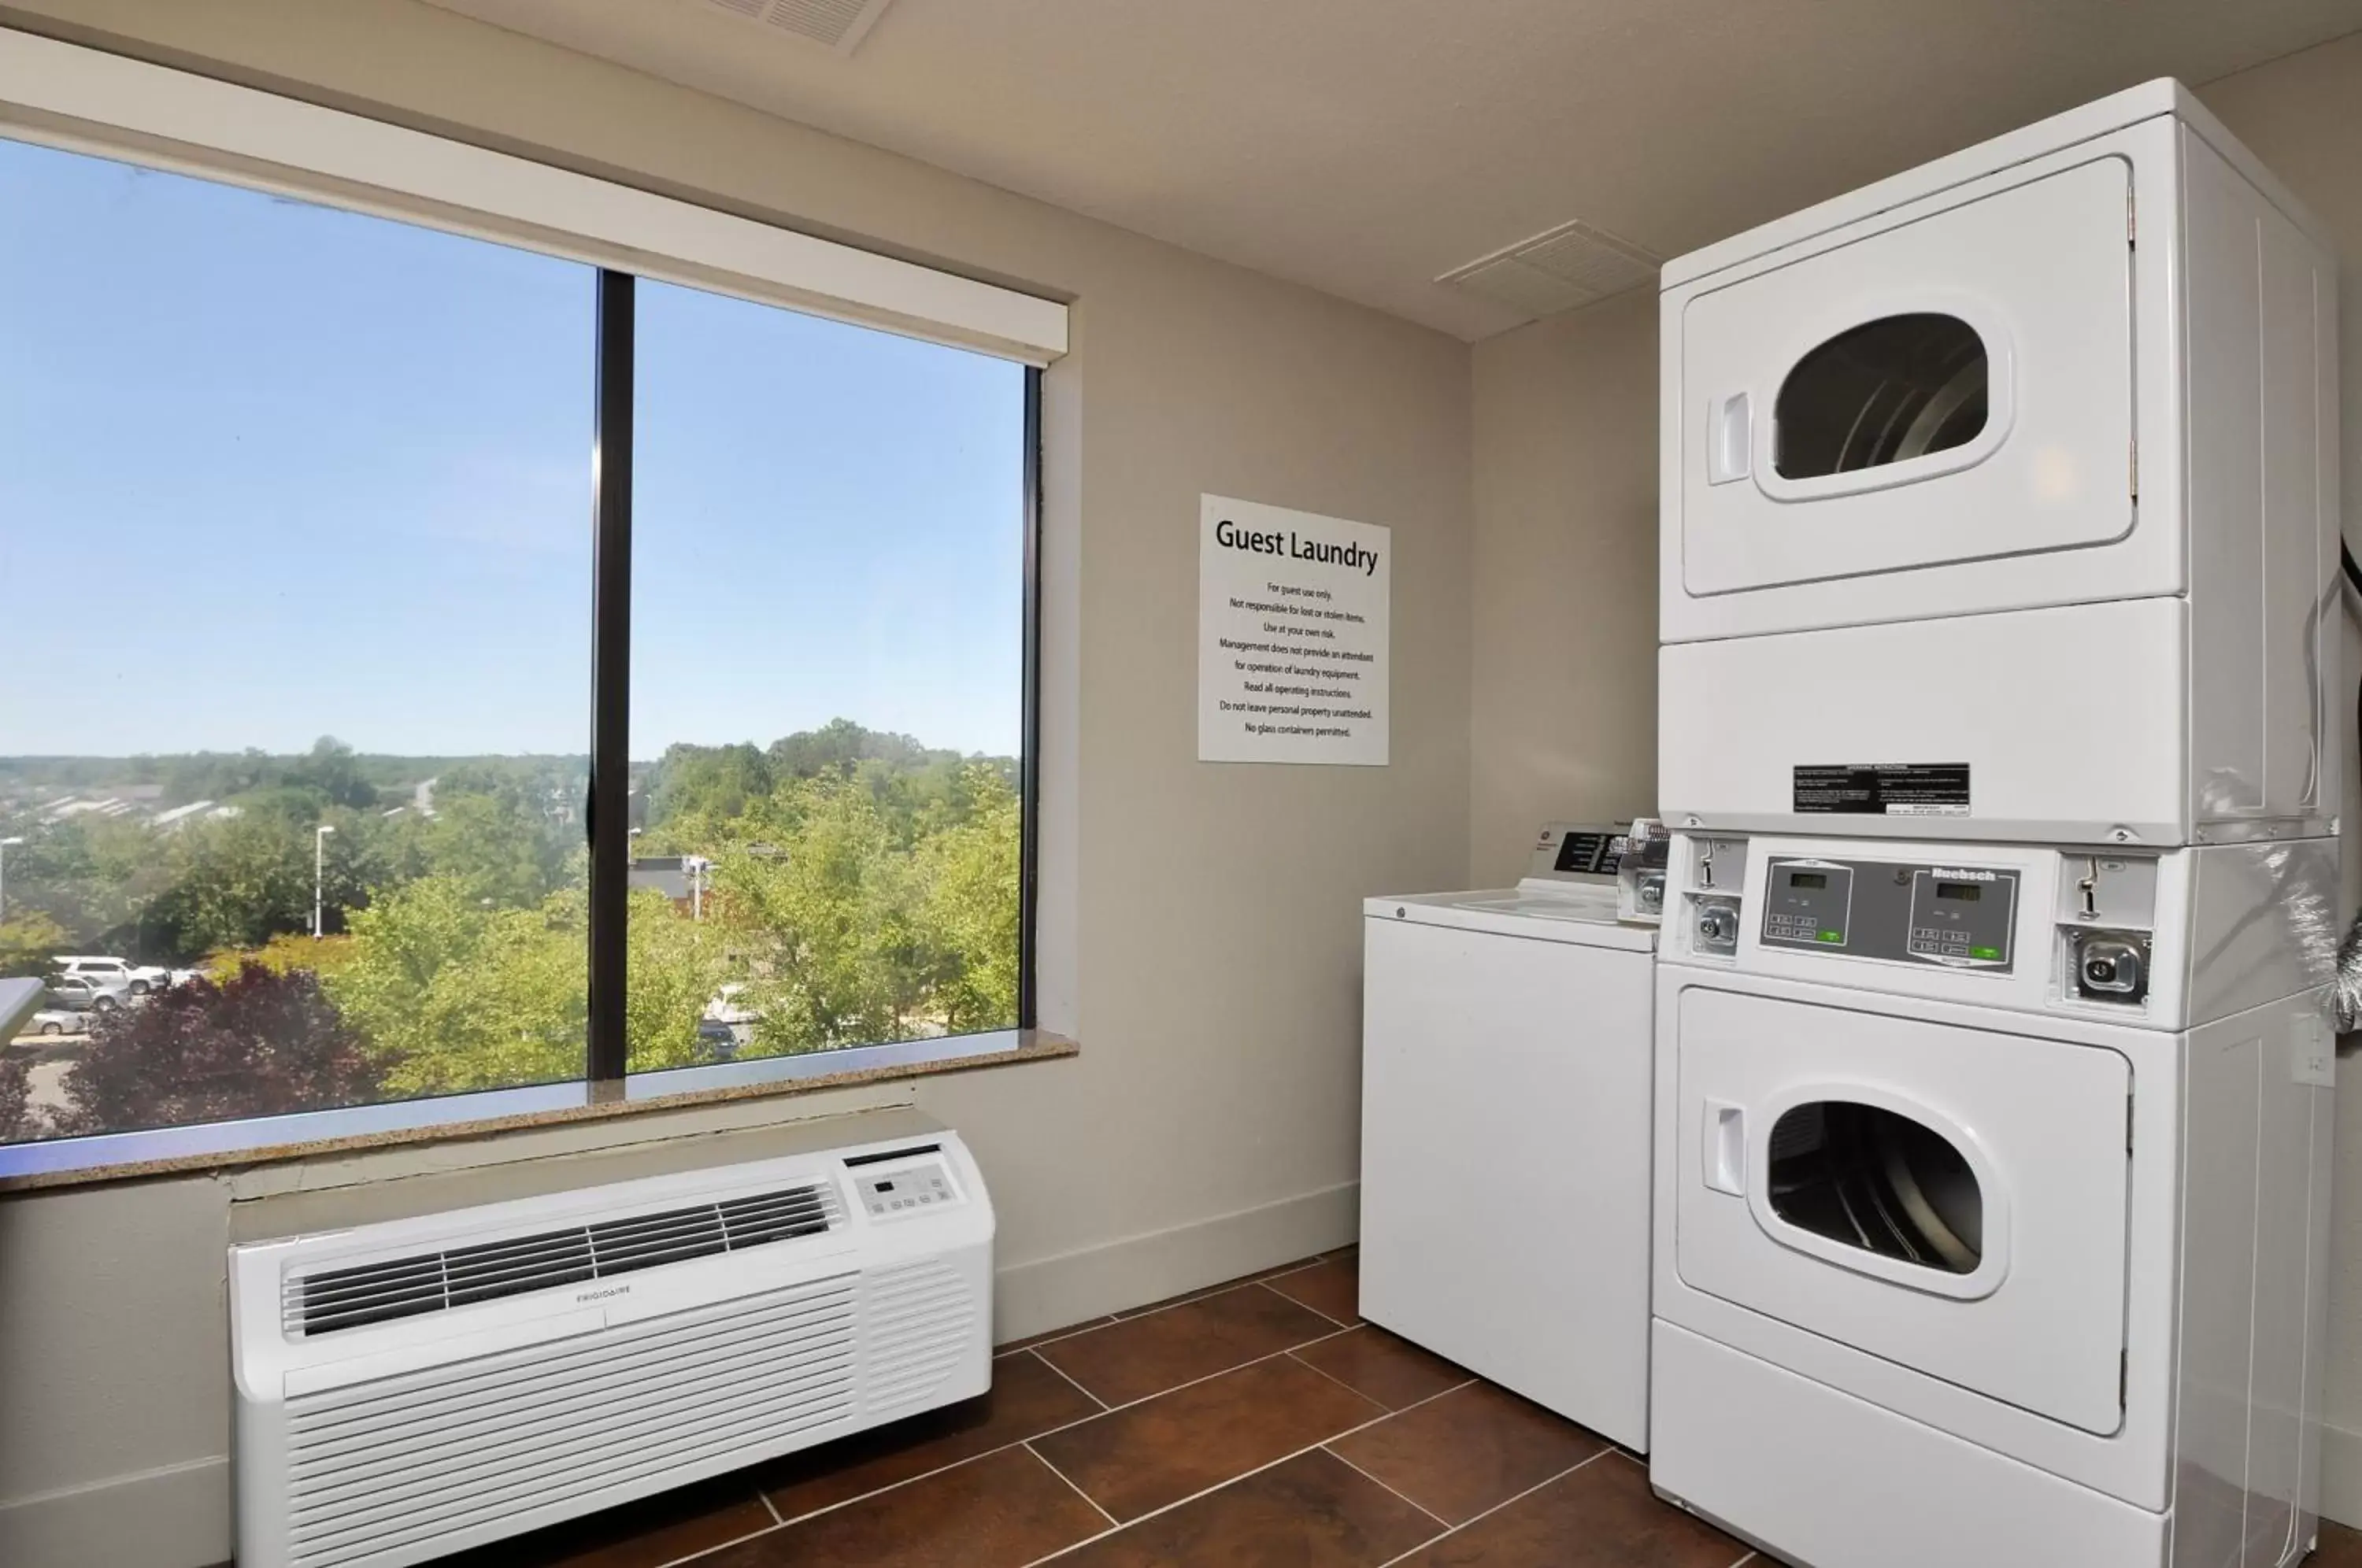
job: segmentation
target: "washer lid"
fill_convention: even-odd
[[[1393,920],[1639,952],[1653,952],[1658,943],[1655,926],[1618,922],[1614,889],[1563,883],[1537,884],[1530,878],[1518,888],[1365,900],[1365,918]]]

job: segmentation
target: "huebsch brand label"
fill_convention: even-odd
[[[1948,764],[1796,765],[1793,770],[1793,810],[1799,813],[1887,815],[1892,816],[1969,816],[1971,786],[1969,764]]]

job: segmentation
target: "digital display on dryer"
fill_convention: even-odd
[[[1774,857],[1768,865],[1759,936],[1762,947],[1796,952],[1816,951],[1860,959],[1940,966],[1970,972],[2006,973],[2011,969],[2020,870],[1974,865]]]

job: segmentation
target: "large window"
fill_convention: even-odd
[[[997,359],[452,235],[72,153],[0,140],[0,574],[9,676],[0,686],[0,975],[39,978],[42,1008],[0,1044],[0,1143],[186,1124],[1007,1029],[1023,1021],[1031,371]]]

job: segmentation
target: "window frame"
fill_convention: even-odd
[[[0,137],[384,218],[589,265],[596,270],[592,454],[592,733],[585,832],[590,854],[588,1027],[580,1077],[542,1085],[0,1147],[0,1183],[20,1164],[53,1170],[86,1163],[55,1157],[61,1144],[170,1145],[197,1127],[215,1132],[194,1141],[244,1150],[276,1144],[270,1123],[321,1121],[407,1104],[436,1123],[470,1121],[465,1103],[535,1104],[580,1085],[596,1106],[745,1092],[752,1077],[773,1077],[783,1090],[865,1072],[858,1053],[892,1052],[877,1071],[899,1077],[920,1042],[878,1041],[777,1059],[806,1066],[763,1075],[764,1057],[728,1066],[630,1073],[624,1024],[627,955],[633,364],[637,279],[671,283],[1001,359],[1024,367],[1022,427],[1018,1013],[1013,1029],[965,1037],[979,1043],[1016,1035],[983,1055],[1067,1055],[1070,1043],[1032,1039],[1037,1032],[1041,745],[1042,407],[1043,370],[1068,350],[1068,308],[1062,303],[456,139],[15,29],[0,28]],[[945,1066],[970,1065],[971,1051],[946,1055]],[[219,1136],[231,1128],[257,1130],[256,1138]],[[6,1159],[37,1149],[50,1157]]]

